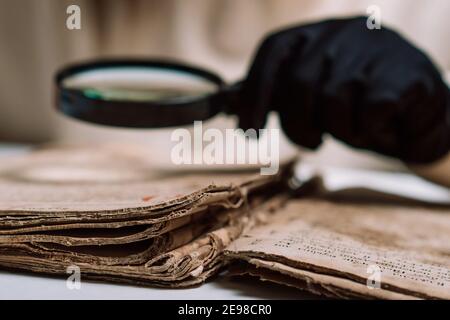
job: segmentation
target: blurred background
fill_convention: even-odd
[[[148,58],[157,57],[172,58],[211,69],[220,74],[228,81],[237,81],[246,74],[255,49],[265,34],[274,29],[332,17],[356,15],[364,15],[370,5],[380,6],[382,23],[395,28],[415,44],[426,51],[444,73],[450,69],[450,1],[446,0],[264,0],[63,0],[0,0],[0,142],[43,143],[58,141],[67,142],[126,142],[144,144],[153,149],[166,148],[171,129],[135,130],[102,127],[79,122],[62,116],[54,111],[53,98],[53,78],[55,71],[66,64],[86,59],[127,56]],[[307,161],[318,163],[324,162],[340,166],[381,168],[398,170],[402,167],[395,161],[367,153],[354,151],[328,138],[319,151],[314,153],[298,150],[283,137],[282,148],[283,155],[299,151]],[[81,7],[81,30],[70,30],[66,28],[67,6],[75,4]],[[236,121],[232,117],[218,116],[211,120],[209,125],[220,128],[235,127]],[[276,118],[272,117],[270,126],[277,126]],[[167,158],[159,157],[162,163],[167,162]]]

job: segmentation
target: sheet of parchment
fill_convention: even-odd
[[[147,167],[144,159],[135,153],[131,155],[121,150],[94,148],[61,148],[41,151],[0,164],[0,235],[33,234],[34,238],[25,239],[45,241],[51,236],[60,237],[62,241],[75,244],[77,239],[64,238],[68,229],[95,229],[97,235],[104,234],[103,239],[110,237],[104,229],[122,229],[122,237],[138,234],[142,238],[154,236],[191,222],[192,218],[188,216],[204,212],[206,208],[213,206],[234,207],[241,205],[247,193],[277,181],[281,176],[263,176],[254,173],[212,172],[214,173],[155,172],[151,167]],[[85,238],[95,238],[95,235],[90,235],[85,231]],[[48,231],[60,231],[53,233]]]
[[[314,294],[331,298],[354,299],[390,299],[403,300],[418,299],[416,297],[398,293],[380,288],[376,290],[370,289],[367,285],[343,278],[309,271],[289,266],[279,262],[262,260],[257,258],[252,258],[245,256],[241,256],[239,263],[235,263],[228,267],[228,276],[249,275],[264,281],[268,281],[297,288]]]
[[[255,228],[242,236],[227,248],[226,255],[232,259],[240,259],[266,270],[277,270],[292,277],[303,272],[334,277],[347,280],[339,282],[338,286],[344,291],[358,293],[363,297],[378,297],[383,290],[402,295],[420,298],[450,298],[450,210],[446,208],[437,209],[390,205],[334,203],[320,200],[299,200],[291,201],[270,218],[266,225]],[[371,277],[376,270],[380,271],[380,289],[371,281],[367,287],[367,279],[379,280]],[[315,280],[319,285],[321,280]]]
[[[0,163],[0,217],[13,217],[24,225],[31,224],[36,219],[64,215],[67,221],[77,221],[77,217],[86,221],[91,221],[137,217],[150,217],[185,206],[209,196],[219,196],[217,200],[224,199],[228,192],[237,191],[236,187],[249,185],[256,186],[273,180],[274,176],[262,176],[254,171],[245,173],[227,172],[154,172],[153,168],[147,166],[145,159],[136,154],[130,155],[120,149],[82,148],[73,148],[49,149]]]

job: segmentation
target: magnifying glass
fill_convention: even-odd
[[[217,75],[204,69],[169,61],[143,60],[105,60],[69,66],[56,74],[57,107],[63,114],[81,120],[103,125],[140,128],[156,128],[187,125],[197,120],[206,120],[221,112],[232,114],[238,92],[240,88],[240,83],[229,86]]]

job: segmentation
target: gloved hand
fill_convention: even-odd
[[[439,72],[427,56],[396,33],[386,28],[370,30],[366,25],[366,16],[351,19],[333,20],[297,27],[272,34],[264,40],[257,53],[241,92],[238,115],[242,129],[254,128],[258,129],[264,126],[268,111],[278,111],[283,130],[292,141],[304,147],[315,149],[321,144],[323,134],[328,133],[353,147],[367,149],[411,163],[427,163],[438,159],[450,150],[450,93]]]

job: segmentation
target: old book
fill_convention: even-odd
[[[251,210],[272,202],[275,195],[283,188],[290,171],[291,164],[285,165],[278,175],[264,176],[251,172],[234,173],[218,172],[212,174],[179,172],[175,174],[155,172],[138,153],[127,153],[123,149],[99,148],[62,148],[45,150],[20,158],[0,164],[0,267],[52,274],[66,275],[67,268],[72,265],[79,267],[84,278],[174,287],[198,284],[216,272],[225,264],[221,258],[224,248],[252,223]]]
[[[318,199],[295,199],[289,201],[286,206],[267,216],[265,224],[252,229],[230,244],[225,253],[228,259],[237,262],[231,270],[232,274],[250,274],[266,280],[285,284],[330,297],[357,298],[416,299],[427,298],[450,299],[450,211],[448,207],[437,208],[376,204],[371,203],[361,204],[332,202]]]

